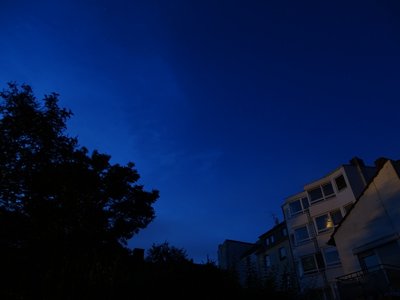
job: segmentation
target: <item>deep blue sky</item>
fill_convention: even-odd
[[[357,155],[370,164],[380,155],[400,159],[399,119],[400,97],[400,1],[320,1],[183,1],[59,0],[38,1],[0,0],[0,84],[3,89],[8,81],[30,84],[39,98],[52,91],[60,93],[61,105],[70,108],[75,114],[69,123],[69,133],[78,136],[82,145],[108,153],[118,163],[135,162],[146,189],[160,189],[161,197],[155,206],[157,217],[153,223],[130,242],[130,246],[147,248],[153,243],[167,240],[173,245],[187,249],[189,256],[200,262],[206,260],[206,256],[216,260],[217,245],[226,238],[253,241],[273,224],[272,213],[282,218],[280,206],[284,198],[301,190],[303,185],[320,177]]]

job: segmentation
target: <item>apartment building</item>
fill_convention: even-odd
[[[242,255],[248,250],[253,248],[255,244],[251,243],[233,240],[228,239],[218,246],[218,262],[219,268],[239,273],[239,263]]]
[[[243,254],[240,261],[241,283],[244,286],[260,286],[271,285],[277,290],[285,291],[293,289],[297,286],[294,272],[293,263],[286,225],[286,222],[280,222],[276,221],[275,226],[260,236],[254,246]]]
[[[313,299],[338,299],[339,295],[337,291],[336,278],[344,274],[342,264],[336,247],[328,244],[330,236],[335,228],[350,209],[355,201],[375,174],[376,166],[366,166],[360,158],[353,158],[350,163],[340,166],[327,175],[304,186],[304,190],[286,199],[282,207],[287,226],[294,264],[301,292]]]
[[[385,162],[381,161],[381,167],[374,178],[369,183],[355,203],[353,207],[333,232],[330,244],[336,245],[342,265],[344,275],[338,278],[338,289],[342,300],[359,298],[370,299],[381,299],[385,297],[400,297],[400,174],[400,161],[385,160]]]

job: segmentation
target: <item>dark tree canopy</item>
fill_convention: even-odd
[[[72,115],[71,111],[58,107],[58,95],[54,93],[46,96],[40,101],[36,99],[30,86],[11,83],[6,91],[0,92],[0,257],[9,261],[10,272],[26,274],[30,272],[34,273],[34,279],[42,278],[55,278],[57,273],[64,281],[68,273],[73,278],[86,273],[99,275],[105,272],[104,260],[100,262],[99,257],[109,258],[106,249],[113,248],[112,253],[123,250],[127,240],[150,223],[155,215],[152,205],[158,198],[158,191],[145,191],[142,185],[137,185],[139,175],[132,162],[124,166],[110,163],[110,156],[96,151],[89,153],[87,149],[79,145],[76,138],[69,137],[66,133],[66,122]],[[18,277],[18,281],[9,279],[12,284],[23,282],[22,277]],[[99,264],[103,268],[102,272],[94,270]],[[32,278],[28,278],[26,282],[32,282]],[[86,263],[86,270],[81,270]],[[18,264],[22,268],[17,271]]]
[[[183,263],[190,262],[187,255],[186,250],[182,248],[178,248],[174,246],[168,245],[170,244],[166,241],[160,244],[153,244],[151,248],[148,251],[146,260],[153,263],[170,264]]]
[[[79,146],[77,139],[67,136],[65,132],[67,119],[72,115],[71,111],[58,107],[58,95],[54,93],[45,97],[43,101],[38,101],[34,96],[31,88],[26,85],[19,87],[15,84],[9,84],[9,89],[0,93],[0,130],[0,215],[16,215],[30,224],[34,235],[51,234],[68,238],[75,235],[98,242],[117,240],[123,243],[135,233],[149,224],[154,218],[154,211],[152,205],[158,197],[158,191],[146,192],[141,185],[134,184],[140,178],[132,163],[122,166],[118,164],[110,164],[110,156],[96,151],[89,154],[86,148]]]

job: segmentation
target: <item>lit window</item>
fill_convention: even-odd
[[[315,219],[316,226],[319,233],[326,231],[333,227],[333,224],[332,224],[328,214],[326,214],[321,216],[320,216],[316,218]]]
[[[333,211],[320,216],[315,218],[315,222],[317,229],[318,233],[321,233],[330,230],[334,227],[337,226],[342,219],[342,215],[340,209]]]
[[[345,179],[343,175],[341,175],[336,178],[335,179],[336,186],[338,190],[339,191],[340,191],[346,188],[347,186]]]

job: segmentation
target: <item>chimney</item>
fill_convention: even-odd
[[[379,158],[374,161],[376,162],[374,162],[377,169],[378,170],[380,170],[383,166],[389,159],[385,157],[379,157]]]
[[[355,166],[359,166],[360,168],[364,168],[365,166],[364,161],[361,159],[357,157],[353,157],[350,161],[351,164]]]
[[[350,161],[350,164],[356,167],[359,174],[365,186],[367,185],[367,181],[365,177],[364,171],[365,167],[364,161],[361,159],[357,157],[353,157]]]

